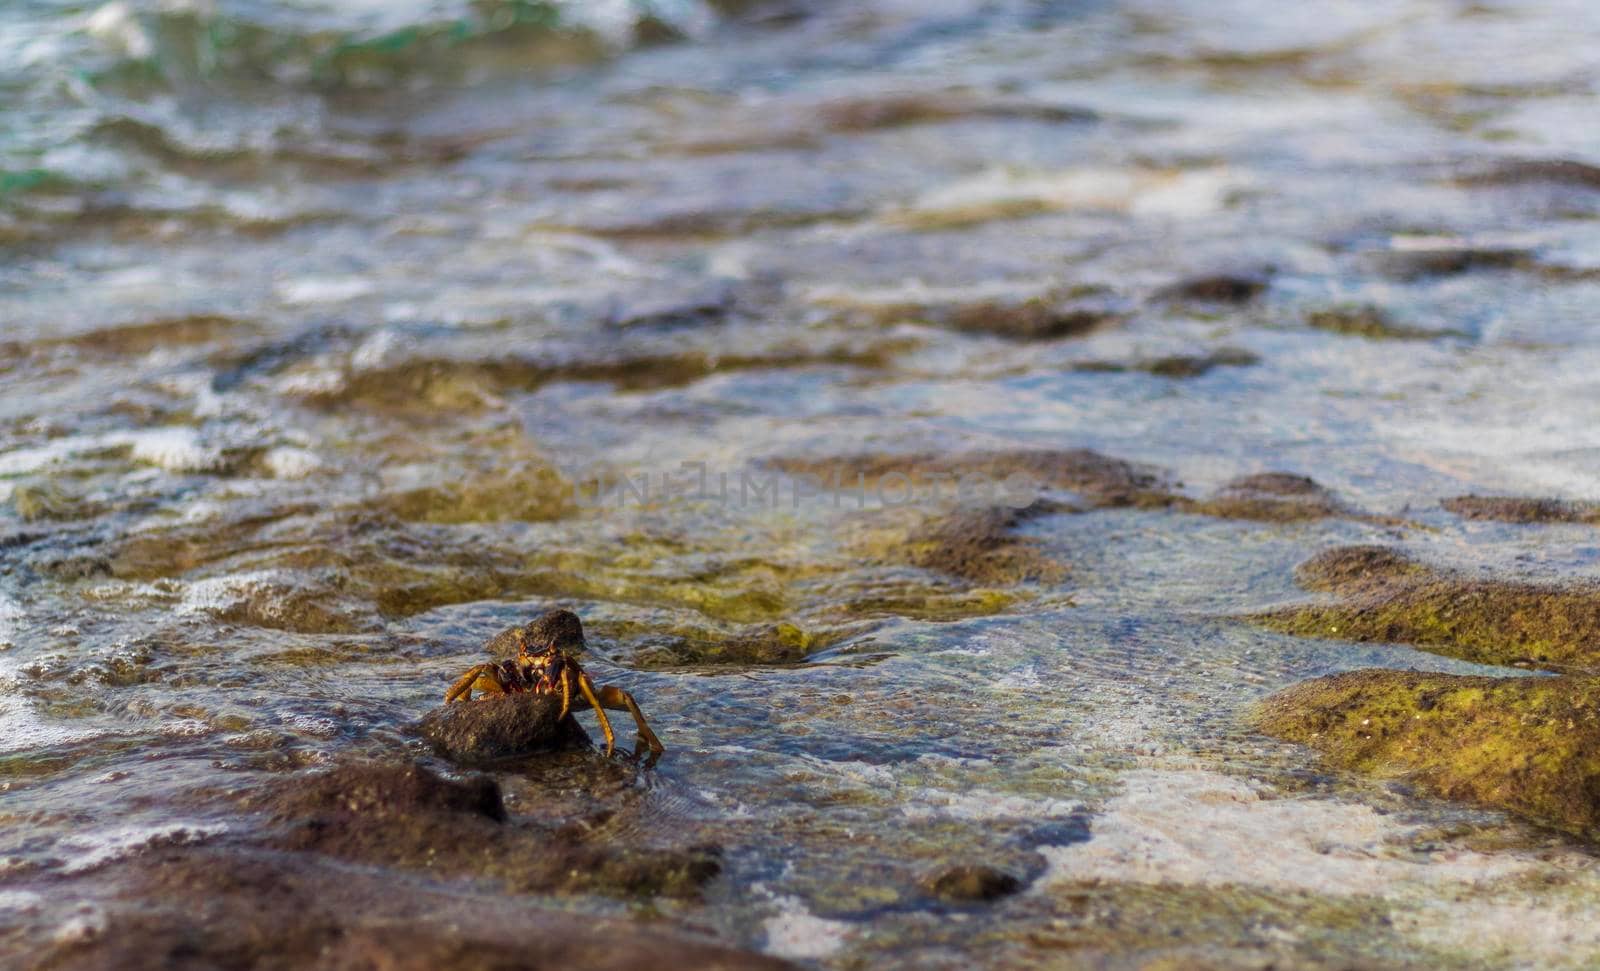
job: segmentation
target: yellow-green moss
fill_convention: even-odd
[[[1303,565],[1296,573],[1301,585],[1342,595],[1336,602],[1298,605],[1254,615],[1248,619],[1268,628],[1300,636],[1410,644],[1435,653],[1480,663],[1574,671],[1600,670],[1600,590],[1588,584],[1556,585],[1472,578],[1430,568],[1381,547],[1353,547],[1328,552]]]
[[[1440,796],[1510,810],[1546,825],[1588,837],[1600,833],[1600,677],[1496,678],[1371,669],[1314,679],[1276,694],[1257,709],[1253,720],[1266,734],[1315,747],[1334,765],[1368,772],[1404,773]]]

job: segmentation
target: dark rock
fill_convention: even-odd
[[[1016,893],[1024,887],[1022,881],[1010,873],[991,867],[979,864],[956,866],[935,874],[924,883],[930,895],[952,902],[990,902]]]
[[[1532,254],[1524,249],[1478,245],[1446,238],[1435,241],[1421,241],[1404,247],[1386,246],[1363,251],[1361,257],[1363,263],[1376,272],[1402,280],[1413,280],[1426,277],[1455,275],[1475,270],[1515,268],[1527,262]]]
[[[509,971],[582,968],[603,971],[645,971],[665,967],[720,969],[724,971],[782,971],[792,965],[652,922],[601,917],[547,907],[530,898],[439,884],[434,874],[375,873],[309,857],[235,847],[177,847],[147,854],[75,883],[51,886],[49,894],[97,901],[104,922],[81,936],[65,937],[54,929],[60,922],[40,922],[38,928],[14,932],[8,941],[30,953],[30,965],[68,971],[247,968],[275,971],[309,968],[337,971],[434,971]]]
[[[943,308],[924,308],[919,315],[931,323],[959,332],[987,334],[1018,340],[1045,340],[1082,335],[1120,322],[1126,314],[1117,302],[1098,297],[1082,297],[1067,299],[1047,295],[1016,302],[988,301]]]
[[[454,761],[466,763],[485,763],[588,742],[587,735],[570,714],[565,720],[557,721],[561,700],[558,695],[522,693],[484,697],[440,705],[426,714],[417,727],[440,754]]]
[[[692,899],[721,872],[720,850],[714,846],[650,847],[589,836],[614,816],[614,810],[588,804],[579,817],[569,819],[556,795],[523,789],[516,818],[508,816],[498,785],[485,775],[449,780],[416,763],[350,762],[297,780],[296,785],[261,798],[278,826],[268,844],[276,849],[410,871],[495,882],[516,893],[595,893],[627,899],[673,898]],[[569,780],[590,792],[586,804],[607,798],[633,771],[614,763],[589,761],[590,768]]]
[[[1252,352],[1235,348],[1222,348],[1203,355],[1175,355],[1151,359],[1134,364],[1134,368],[1156,376],[1176,379],[1198,377],[1220,367],[1241,367],[1252,366],[1260,362],[1260,358]]]
[[[834,132],[857,133],[915,125],[981,118],[1035,120],[1050,123],[1090,122],[1098,117],[1094,112],[1083,108],[1011,99],[1005,100],[986,98],[955,92],[928,92],[831,100],[819,106],[816,115],[821,127]]]
[[[1600,189],[1600,167],[1568,159],[1508,159],[1473,168],[1459,174],[1455,180],[1460,184],[1476,186],[1509,186],[1535,184],[1560,185],[1583,189]]]
[[[1155,299],[1178,302],[1217,303],[1237,304],[1250,301],[1264,292],[1270,280],[1265,273],[1221,273],[1180,280],[1157,291]]]

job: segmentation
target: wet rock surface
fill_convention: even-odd
[[[1254,720],[1266,733],[1313,747],[1334,765],[1366,772],[1402,775],[1436,794],[1520,813],[1539,823],[1593,839],[1600,830],[1600,679],[1585,677],[1493,678],[1368,669],[1311,680],[1279,692],[1262,705]]]
[[[643,969],[670,966],[779,971],[791,964],[666,928],[551,909],[527,898],[440,889],[432,879],[399,877],[323,862],[288,859],[273,851],[190,848],[160,850],[102,876],[94,905],[69,934],[30,928],[20,934],[41,966],[69,969],[147,969],[220,967],[364,969],[377,967],[413,971],[446,967],[468,969],[576,968]],[[52,890],[69,894],[76,885],[67,881]]]
[[[440,755],[462,764],[479,764],[520,757],[552,749],[582,745],[588,741],[587,735],[571,716],[559,721],[560,696],[524,693],[483,697],[440,705],[423,716],[416,729]]]
[[[647,845],[644,841],[616,842],[594,831],[617,813],[615,788],[630,770],[590,770],[578,783],[597,803],[574,809],[556,794],[521,786],[515,812],[507,810],[499,783],[485,775],[449,779],[414,761],[350,762],[302,779],[291,791],[250,807],[270,810],[279,830],[268,844],[283,850],[460,879],[492,881],[515,893],[591,893],[627,899],[695,899],[722,870],[720,849],[712,845]]]
[[[1306,589],[1333,593],[1339,600],[1281,608],[1248,618],[1268,628],[1304,636],[1408,644],[1431,652],[1481,663],[1575,671],[1600,670],[1600,589],[1584,583],[1556,584],[1479,578],[1429,566],[1384,547],[1346,547],[1323,552],[1296,569],[1296,580]]]

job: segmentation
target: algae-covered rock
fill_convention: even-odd
[[[1410,644],[1435,653],[1480,663],[1577,671],[1600,670],[1600,588],[1588,583],[1557,585],[1516,580],[1482,579],[1426,566],[1385,547],[1349,547],[1324,552],[1295,571],[1301,586],[1338,595],[1336,602],[1295,605],[1253,615],[1248,619],[1272,629],[1303,636]]]
[[[461,763],[484,763],[587,742],[587,736],[571,715],[558,721],[561,699],[553,694],[520,693],[484,697],[440,705],[426,713],[417,728],[442,756]]]
[[[1382,308],[1368,304],[1345,304],[1312,311],[1306,317],[1306,324],[1313,328],[1343,335],[1379,340],[1425,340],[1448,336],[1465,336],[1460,331],[1426,329],[1398,323]]]
[[[1483,521],[1497,521],[1518,524],[1549,523],[1572,523],[1593,524],[1600,523],[1600,503],[1546,498],[1508,497],[1469,495],[1445,499],[1441,504],[1444,509],[1464,519]]]
[[[934,897],[953,902],[989,902],[1017,893],[1023,886],[1022,881],[1012,874],[990,866],[979,864],[965,864],[951,867],[930,876],[925,882],[926,891]]]
[[[1338,766],[1370,772],[1404,773],[1438,795],[1513,811],[1546,825],[1585,836],[1600,834],[1600,677],[1498,678],[1370,669],[1324,677],[1298,684],[1271,697],[1257,711],[1254,722],[1269,735],[1313,746]]]
[[[792,623],[758,625],[728,635],[708,629],[669,631],[645,635],[632,655],[631,665],[642,668],[665,668],[694,665],[775,665],[799,663],[838,640],[844,632],[812,632]]]
[[[1187,511],[1210,516],[1272,522],[1288,522],[1319,519],[1346,514],[1350,511],[1329,491],[1308,477],[1282,472],[1267,472],[1242,477],[1231,481],[1211,497],[1188,506]]]
[[[890,480],[901,491],[908,487],[921,495],[933,488],[944,496],[975,488],[981,483],[998,484],[1018,507],[1033,501],[1040,486],[1068,490],[1095,507],[1155,507],[1171,505],[1177,498],[1165,473],[1153,467],[1112,457],[1087,449],[1001,449],[960,452],[865,453],[818,458],[784,457],[771,460],[769,464],[787,473],[813,477],[841,489],[889,487]]]
[[[1001,506],[960,509],[938,518],[913,532],[904,543],[893,546],[891,558],[984,586],[1007,586],[1029,582],[1057,582],[1065,578],[1068,568],[1043,553],[1036,540],[1015,535],[1015,529],[1028,520],[1060,510],[1057,504],[1041,501],[1021,509]]]

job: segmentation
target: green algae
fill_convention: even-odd
[[[560,472],[546,465],[534,464],[486,471],[456,478],[448,483],[417,488],[384,496],[378,505],[402,520],[448,524],[513,521],[548,521],[562,518],[573,511],[573,487]]]
[[[1294,605],[1249,616],[1249,620],[1271,629],[1302,636],[1409,644],[1430,652],[1479,663],[1575,671],[1600,670],[1600,590],[1585,584],[1552,585],[1522,581],[1480,579],[1430,568],[1383,547],[1355,547],[1327,551],[1296,570],[1302,587],[1341,595],[1335,602]]]
[[[1372,773],[1403,774],[1440,796],[1512,811],[1544,825],[1589,838],[1600,835],[1600,677],[1499,678],[1369,669],[1315,679],[1291,687],[1267,699],[1253,719],[1266,734],[1312,746],[1336,766]]]
[[[901,338],[869,343],[814,347],[782,347],[747,353],[720,353],[715,350],[691,350],[662,354],[631,353],[572,360],[510,356],[500,359],[413,358],[385,367],[350,372],[337,387],[312,391],[303,397],[308,403],[327,410],[354,407],[370,411],[422,416],[484,412],[501,406],[501,396],[533,392],[549,384],[563,381],[605,383],[623,392],[683,387],[720,372],[831,366],[882,369],[900,353],[916,345]]]

